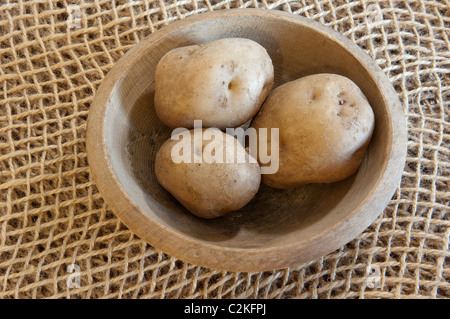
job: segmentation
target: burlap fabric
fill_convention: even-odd
[[[68,1],[50,0],[10,1],[0,0],[0,7],[0,281],[0,298],[319,298],[448,298],[450,294],[450,255],[448,251],[450,230],[449,192],[450,178],[450,115],[449,106],[450,84],[450,4],[448,0],[430,1],[376,1],[320,0],[276,1],[118,0]],[[102,80],[117,60],[144,37],[174,21],[207,11],[238,7],[254,7],[286,11],[316,20],[340,32],[355,42],[375,60],[391,81],[401,100],[408,119],[408,154],[401,184],[385,211],[363,234],[342,248],[324,257],[294,268],[258,273],[222,272],[192,265],[167,255],[144,242],[124,226],[105,203],[90,174],[85,147],[86,120],[93,96]]]

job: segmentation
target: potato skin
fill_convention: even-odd
[[[156,68],[155,75],[155,91],[154,104],[157,115],[164,124],[171,128],[183,127],[188,129],[193,128],[193,120],[203,120],[202,127],[216,127],[222,129],[229,127],[236,127],[245,123],[255,115],[272,88],[274,79],[274,71],[271,59],[264,48],[256,42],[248,39],[238,38],[224,38],[205,44],[182,47],[171,50],[161,58]]]
[[[202,139],[196,139],[201,142],[194,145],[194,130],[189,130],[190,140],[183,139],[179,141],[168,139],[157,152],[155,164],[155,171],[157,179],[161,186],[169,192],[186,208],[195,215],[206,219],[218,217],[239,209],[246,205],[255,195],[259,188],[261,179],[260,168],[256,160],[248,155],[237,139],[232,136],[215,129],[223,138],[223,142],[219,147],[228,147],[224,153],[223,162],[201,163],[175,163],[171,158],[172,148],[178,143],[182,143],[195,152],[201,152],[210,141]],[[235,160],[231,163],[225,163],[226,151],[231,152],[230,146],[234,146],[237,151],[231,158]],[[237,162],[237,155],[247,154],[246,162]]]
[[[358,86],[349,79],[340,75],[330,74],[317,74],[298,79],[280,86],[273,90],[250,125],[257,129],[279,127],[279,170],[274,174],[265,174],[261,177],[263,183],[276,188],[292,188],[309,183],[331,183],[347,178],[355,172],[361,163],[373,132],[374,124],[374,114],[368,101]]]

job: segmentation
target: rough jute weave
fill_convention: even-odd
[[[450,101],[450,4],[449,0],[417,1],[282,0],[278,1],[116,0],[71,1],[48,0],[0,1],[0,298],[450,298],[450,256],[449,252],[450,218]],[[174,21],[208,11],[238,7],[288,11],[320,22],[347,36],[369,54],[387,75],[399,96],[408,119],[408,153],[401,184],[387,207],[377,220],[357,238],[333,253],[295,268],[256,273],[223,272],[196,266],[171,257],[147,244],[125,227],[104,202],[89,171],[85,145],[86,121],[92,99],[102,80],[115,63],[132,47],[146,36]]]

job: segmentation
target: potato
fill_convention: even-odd
[[[263,174],[261,182],[276,188],[292,188],[309,183],[329,183],[338,181],[346,178],[353,174],[361,164],[372,134],[374,126],[374,114],[368,101],[358,86],[349,79],[345,77],[333,74],[317,74],[298,79],[284,84],[273,90],[250,125],[258,130],[262,128],[279,128],[279,141],[268,140],[268,148],[274,150],[279,149],[279,169],[275,174]]]
[[[170,139],[164,143],[156,154],[155,169],[157,179],[161,186],[169,192],[186,208],[192,213],[203,218],[214,218],[239,209],[246,205],[258,191],[261,179],[260,168],[256,159],[250,156],[236,138],[214,128],[207,129],[193,129],[178,136],[179,140]],[[200,161],[196,164],[194,155]]]
[[[271,59],[264,48],[253,40],[238,38],[225,38],[205,44],[187,46],[174,49],[163,56],[156,67],[155,76],[155,89],[154,104],[157,116],[167,126],[171,128],[183,127],[188,129],[193,127],[193,120],[203,120],[202,127],[216,127],[221,129],[240,126],[253,117],[257,112],[273,86],[274,72]]]

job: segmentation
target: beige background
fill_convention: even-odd
[[[450,101],[450,4],[449,0],[431,1],[328,1],[324,0],[280,1],[202,1],[100,0],[75,2],[50,0],[0,1],[0,298],[417,298],[450,298],[450,256],[449,252],[450,220]],[[142,241],[121,223],[103,200],[89,172],[85,144],[86,122],[90,104],[101,81],[117,60],[144,37],[174,21],[203,12],[238,7],[254,7],[286,11],[318,21],[347,36],[374,58],[395,87],[408,118],[408,154],[401,184],[385,211],[363,234],[340,249],[324,257],[294,268],[258,273],[223,272],[192,265],[171,257]],[[73,274],[66,271],[72,263],[79,272],[79,289]],[[68,288],[68,281],[76,285]]]

